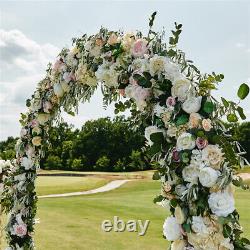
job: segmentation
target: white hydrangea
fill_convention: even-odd
[[[177,139],[177,141],[176,146],[178,151],[185,150],[190,150],[194,149],[196,144],[195,143],[195,139],[194,139],[192,134],[188,133],[182,133]]]
[[[199,173],[199,180],[201,184],[205,187],[213,187],[216,183],[220,173],[221,172],[217,171],[210,167],[205,167],[201,169]]]
[[[197,184],[198,183],[198,179],[200,171],[200,169],[198,165],[194,164],[191,164],[185,167],[184,168],[182,172],[182,174],[184,181],[189,182],[193,184]]]

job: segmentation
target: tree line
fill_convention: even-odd
[[[50,144],[45,151],[45,156],[41,161],[41,168],[50,170],[54,169],[80,171],[134,171],[150,169],[152,168],[147,152],[141,149],[145,146],[144,132],[141,128],[133,129],[130,125],[129,119],[125,119],[122,115],[112,119],[108,118],[100,118],[96,120],[91,120],[86,122],[81,129],[76,129],[71,125],[64,123],[54,127],[49,132]],[[238,140],[247,153],[245,156],[250,163],[250,122],[244,122],[234,127],[232,133],[235,139]],[[15,144],[18,138],[8,137],[7,140],[0,142],[0,158],[7,160],[15,157]]]
[[[40,168],[50,170],[54,169],[82,171],[128,171],[145,170],[151,168],[150,160],[146,153],[141,150],[145,145],[144,132],[139,129],[134,129],[130,126],[130,122],[122,116],[118,116],[112,120],[108,117],[88,121],[83,125],[81,129],[76,129],[71,125],[64,123],[54,127],[49,132],[50,143],[45,151],[45,156],[41,161]],[[0,158],[5,159],[10,159],[15,157],[15,151],[14,149],[17,138],[9,137],[6,141],[0,142]]]

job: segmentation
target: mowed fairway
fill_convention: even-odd
[[[97,188],[104,185],[109,182],[109,180],[104,178],[92,176],[90,177],[81,177],[73,176],[75,177],[65,176],[39,176],[36,181],[36,190],[38,195],[57,194],[72,192],[84,191]]]
[[[40,199],[38,203],[38,213],[37,218],[40,218],[40,223],[36,227],[36,244],[38,250],[73,250],[118,250],[129,249],[134,250],[139,249],[150,250],[167,249],[168,242],[162,238],[162,225],[168,213],[165,209],[156,205],[152,201],[153,197],[159,192],[159,182],[148,180],[134,180],[115,190],[109,192],[92,195],[64,198],[60,198]],[[151,220],[146,236],[140,236],[136,233],[131,233],[127,232],[121,233],[112,232],[106,233],[101,230],[101,221],[108,219],[112,220],[115,215],[126,221],[130,219]],[[241,222],[245,229],[245,236],[250,236],[250,217],[249,213],[250,201],[250,195],[249,191],[245,191],[237,190],[236,197],[237,207],[241,215]]]

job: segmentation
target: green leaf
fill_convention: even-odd
[[[160,179],[160,175],[158,171],[155,171],[152,178],[154,180],[159,180]]]
[[[175,208],[178,204],[177,200],[176,199],[172,199],[170,202],[170,206],[171,206]]]
[[[237,109],[238,113],[243,121],[244,119],[245,121],[246,117],[244,113],[244,111],[242,107],[238,106]]]
[[[185,224],[182,224],[182,226],[185,232],[190,233],[191,231],[191,225],[187,223],[183,223]]]
[[[176,124],[177,126],[182,125],[187,123],[189,119],[188,115],[184,114],[182,115],[177,119]]]
[[[205,102],[204,106],[203,107],[203,111],[209,114],[210,113],[212,113],[214,109],[214,104],[211,102],[207,102],[209,101]]]
[[[160,143],[160,144],[164,141],[164,137],[162,132],[157,132],[150,135],[150,137],[151,141],[158,144]]]
[[[155,155],[156,154],[161,151],[161,144],[158,144],[156,143],[154,144],[149,148],[148,153],[150,157],[151,155],[151,157]]]
[[[223,103],[223,104],[225,107],[226,109],[229,105],[228,101],[225,99],[226,98],[221,97],[221,99]]]
[[[247,84],[243,83],[244,84],[241,84],[238,90],[237,94],[239,98],[243,100],[244,99],[246,98],[249,93],[249,86]]]
[[[160,202],[165,198],[161,195],[159,195],[155,197],[153,201],[155,203]]]
[[[228,122],[237,122],[238,120],[237,116],[234,114],[231,114],[227,115],[227,118]]]

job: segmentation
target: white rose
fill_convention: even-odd
[[[219,171],[217,171],[210,167],[205,167],[200,170],[199,176],[199,180],[201,184],[205,187],[211,187],[215,185],[219,176]]]
[[[20,137],[25,137],[23,136],[27,135],[27,130],[24,128],[22,128],[20,132]]]
[[[182,79],[178,79],[173,82],[173,85],[171,89],[171,93],[173,97],[177,97],[179,101],[185,101],[187,97],[189,89],[190,89],[191,84],[189,80],[188,79],[180,78]]]
[[[221,149],[218,145],[207,145],[202,151],[202,160],[207,163],[207,165],[215,169],[219,170],[220,168],[220,166],[223,160],[223,153]]]
[[[208,201],[209,206],[212,211],[215,215],[220,216],[226,217],[230,214],[235,210],[235,204],[234,200],[233,195],[229,193],[226,191],[221,191],[217,192],[210,194]]]
[[[29,109],[34,112],[35,111],[39,110],[41,108],[42,104],[41,100],[39,99],[34,98],[34,99],[31,100]]]
[[[61,97],[63,96],[64,92],[61,84],[59,83],[55,83],[53,86],[54,92],[56,96],[60,98]]]
[[[166,66],[168,62],[168,59],[166,57],[162,56],[154,55],[155,56],[150,59],[149,66],[150,74],[153,76],[157,74],[163,73],[165,70]]]
[[[38,120],[39,124],[43,125],[50,119],[50,115],[45,113],[39,113],[37,117],[37,122]]]
[[[197,234],[205,236],[205,235],[209,234],[209,231],[207,227],[204,222],[203,217],[199,216],[192,216],[192,222],[191,227],[194,233],[195,232]]]
[[[27,157],[23,157],[21,160],[21,166],[22,166],[26,169],[24,170],[28,170],[32,168],[33,164],[33,163],[32,159],[31,159]]]
[[[201,106],[202,97],[200,96],[198,97],[188,97],[188,99],[182,104],[182,108],[185,112],[189,114],[198,112],[200,110]]]
[[[177,240],[173,242],[171,246],[171,250],[185,250],[185,248],[187,244],[185,240]]]
[[[176,219],[179,224],[183,224],[185,221],[185,215],[181,207],[179,206],[178,205],[175,209],[175,210],[174,214]]]
[[[185,150],[189,150],[194,149],[196,144],[192,134],[188,133],[183,133],[178,137],[177,142],[177,149],[178,151]]]
[[[166,219],[163,226],[163,233],[167,240],[172,241],[174,241],[182,238],[181,228],[177,221],[175,217],[171,216]]]
[[[164,136],[165,132],[164,130],[159,128],[156,126],[148,126],[150,127],[146,127],[145,132],[145,137],[147,140],[149,145],[152,146],[153,144],[153,143],[150,138],[151,134],[157,133],[159,132],[163,133]]]
[[[185,167],[184,168],[182,172],[182,174],[184,181],[189,182],[195,184],[199,183],[198,182],[198,177],[200,172],[200,168],[195,164],[191,164]]]

